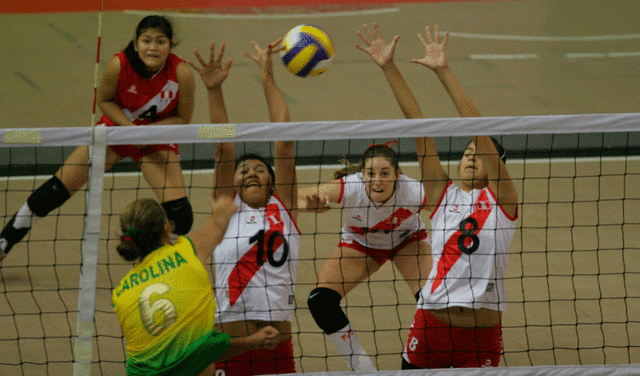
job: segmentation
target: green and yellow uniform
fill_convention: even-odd
[[[194,246],[189,238],[182,236],[172,245],[165,245],[153,251],[141,263],[134,266],[113,292],[112,301],[127,343],[127,375],[144,375],[149,376],[172,375],[196,375],[207,367],[226,351],[230,343],[230,336],[225,333],[219,333],[214,330],[214,318],[216,306],[208,273],[197,257]]]

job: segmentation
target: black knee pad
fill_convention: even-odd
[[[320,287],[311,291],[307,303],[310,311],[317,325],[328,335],[336,332],[348,325],[349,321],[347,317],[340,306],[341,296],[339,293],[332,289]]]
[[[68,190],[59,178],[54,176],[44,183],[31,194],[27,200],[27,204],[32,212],[39,217],[45,217],[53,210],[63,205],[71,196]]]
[[[191,205],[186,197],[166,202],[161,204],[166,213],[169,220],[173,225],[173,233],[179,235],[184,235],[188,233],[193,225],[194,218]]]

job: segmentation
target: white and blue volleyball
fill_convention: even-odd
[[[333,44],[328,34],[319,27],[311,25],[299,25],[290,30],[285,36],[283,41],[285,49],[281,51],[281,56],[285,65],[290,72],[300,77],[315,76],[319,75],[326,71],[332,64],[335,54]]]

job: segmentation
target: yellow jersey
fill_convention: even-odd
[[[112,302],[127,343],[127,375],[166,375],[197,374],[223,354],[229,346],[230,338],[227,333],[219,333],[214,330],[214,318],[216,306],[209,275],[198,258],[190,238],[180,236],[173,245],[165,245],[153,251],[140,263],[134,266],[113,291]]]

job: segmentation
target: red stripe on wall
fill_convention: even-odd
[[[214,10],[218,13],[225,13],[238,14],[255,13],[251,9],[257,7],[280,7],[326,9],[327,12],[330,7],[334,11],[358,8],[363,9],[377,8],[385,4],[400,3],[468,1],[468,0],[433,0],[411,1],[379,0],[367,0],[366,4],[356,0],[307,0],[302,6],[300,0],[254,0],[250,1],[242,0],[121,0],[104,0],[104,6],[102,0],[1,0],[0,5],[0,13],[41,13],[64,12],[85,12],[131,10],[178,10],[205,9]],[[287,13],[282,8],[278,13]],[[484,0],[471,0],[472,1],[486,1]]]

